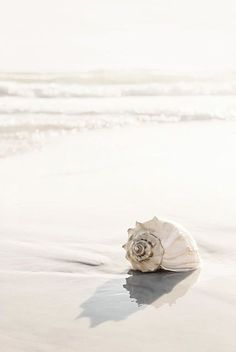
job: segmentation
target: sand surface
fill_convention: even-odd
[[[212,121],[154,125],[82,132],[70,137],[60,138],[40,151],[34,151],[0,160],[0,344],[2,352],[71,352],[139,351],[230,352],[236,350],[235,334],[236,220],[236,123]],[[169,273],[137,274],[130,272],[121,245],[125,242],[127,228],[133,226],[136,220],[145,221],[155,215],[176,221],[188,228],[197,240],[203,261],[202,269],[191,273]]]

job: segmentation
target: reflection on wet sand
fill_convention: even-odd
[[[125,319],[130,315],[140,310],[145,308],[146,305],[151,305],[158,308],[167,303],[170,305],[176,302],[177,299],[185,295],[190,288],[196,281],[199,275],[200,271],[199,270],[191,272],[181,273],[163,271],[152,273],[142,273],[130,271],[127,278],[109,280],[106,283],[99,287],[91,297],[81,305],[82,311],[79,318],[85,317],[89,318],[91,327],[93,327],[107,321],[119,321]]]
[[[176,302],[177,299],[185,295],[185,294],[194,283],[197,279],[199,275],[199,270],[191,272],[179,272],[161,271],[157,273],[148,273],[132,272],[132,275],[126,278],[126,283],[124,286],[129,293],[130,298],[136,302],[138,306],[147,305],[151,304],[157,308],[158,308],[167,302],[170,305]]]

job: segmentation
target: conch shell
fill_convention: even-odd
[[[126,251],[126,257],[131,263],[133,270],[137,270],[143,272],[152,272],[161,269],[177,272],[195,270],[200,266],[200,258],[195,240],[180,226],[176,224],[158,219],[155,216],[152,220],[142,223],[136,222],[136,227],[128,230],[128,242],[123,247]]]

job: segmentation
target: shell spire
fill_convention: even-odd
[[[197,269],[200,265],[200,257],[196,243],[192,236],[184,229],[179,225],[166,221],[161,220],[155,217],[153,219],[143,223],[137,222],[135,228],[128,229],[128,241],[123,247],[126,251],[126,257],[130,262],[133,269],[144,272],[154,271],[161,269],[178,272],[181,271],[188,271]]]

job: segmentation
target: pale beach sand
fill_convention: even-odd
[[[72,351],[87,352],[159,351],[172,352],[232,352],[236,350],[235,332],[236,246],[236,122],[187,122],[168,124],[151,124],[147,126],[116,128],[107,130],[85,131],[72,136],[59,138],[42,149],[0,159],[0,344],[2,352],[68,352]],[[145,221],[155,215],[177,221],[189,229],[198,243],[203,262],[201,270],[185,274],[171,273],[136,274],[129,272],[129,264],[124,257],[124,250],[120,247],[126,240],[126,231],[136,220]]]

